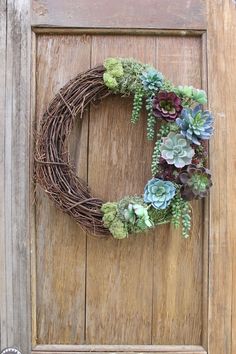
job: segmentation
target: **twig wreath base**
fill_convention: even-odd
[[[105,237],[111,235],[116,238],[121,239],[164,223],[171,223],[178,227],[182,224],[182,234],[185,238],[189,236],[191,225],[191,208],[189,200],[205,197],[212,183],[210,173],[207,167],[207,152],[205,142],[212,134],[213,118],[209,111],[203,111],[202,105],[206,103],[206,95],[204,91],[196,89],[190,86],[175,86],[164,78],[162,74],[149,65],[143,64],[131,59],[109,58],[103,64],[78,75],[70,81],[58,92],[49,105],[41,120],[36,142],[35,159],[35,173],[37,181],[59,209],[68,214],[85,230],[97,237]],[[133,124],[138,121],[141,108],[144,101],[147,112],[147,140],[155,139],[155,128],[158,121],[163,122],[156,136],[156,142],[152,158],[152,178],[145,187],[143,196],[127,196],[116,202],[106,202],[91,195],[87,183],[77,176],[68,152],[68,140],[76,118],[82,118],[84,112],[90,103],[95,103],[99,102],[111,94],[118,94],[122,96],[134,95],[134,102],[131,120]]]

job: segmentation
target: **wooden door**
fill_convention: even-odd
[[[235,189],[233,181],[235,146],[233,118],[233,105],[236,89],[233,78],[236,50],[231,30],[236,24],[235,8],[231,0],[219,1],[182,0],[174,1],[148,0],[144,1],[40,0],[6,0],[1,2],[2,27],[0,49],[6,48],[1,71],[5,90],[0,97],[5,119],[1,122],[3,137],[1,144],[3,162],[1,190],[3,196],[1,226],[2,236],[1,255],[3,294],[1,301],[1,347],[16,346],[24,353],[42,354],[46,353],[125,352],[180,354],[184,353],[235,354],[236,344],[232,335],[235,321],[235,291],[233,287],[235,263],[233,259],[233,212]],[[215,135],[210,148],[210,161],[214,182],[210,201],[193,203],[194,217],[191,238],[183,241],[178,232],[167,224],[152,232],[124,240],[97,240],[88,235],[71,219],[57,210],[40,189],[33,184],[33,165],[34,133],[49,102],[59,89],[78,73],[103,62],[109,56],[131,57],[153,65],[176,84],[191,85],[208,90],[210,107],[216,116]],[[77,122],[70,139],[70,150],[79,175],[87,181],[94,194],[104,199],[115,200],[127,194],[142,193],[144,183],[150,176],[150,166],[153,143],[145,140],[145,113],[137,126],[131,126],[129,119],[133,102],[126,98],[115,97],[106,99],[100,106],[91,106],[82,121]]]

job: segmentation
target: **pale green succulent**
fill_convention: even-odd
[[[160,146],[161,157],[166,160],[167,163],[171,165],[175,165],[177,168],[181,168],[185,166],[190,164],[195,153],[193,148],[190,146],[190,142],[183,137],[183,135],[178,133],[170,132],[167,136],[162,139],[162,142]]]
[[[179,87],[175,88],[175,92],[178,96],[182,98],[186,98],[197,102],[200,104],[206,104],[207,102],[207,96],[205,91],[203,90],[197,89],[191,86],[177,86]],[[184,102],[185,101],[181,102],[184,103]]]
[[[113,90],[117,88],[118,87],[118,83],[115,77],[112,76],[109,72],[105,72],[103,75],[103,79],[105,84],[109,89]]]
[[[110,203],[112,202],[108,202],[104,204],[103,204],[101,208],[101,210],[103,213],[103,220],[104,226],[108,228],[114,238],[118,239],[122,239],[128,236],[128,231],[127,226],[126,224],[122,222],[118,215],[117,204],[116,202]]]
[[[130,233],[142,231],[153,226],[153,224],[151,220],[150,219],[148,212],[148,205],[144,202],[142,197],[137,196],[134,196],[130,197],[126,197],[121,200],[118,204],[118,212],[121,219],[122,220],[127,223],[128,228]]]
[[[118,78],[123,76],[124,74],[122,63],[120,59],[118,58],[107,58],[104,63],[104,67],[106,68],[107,72],[111,74],[113,77]]]
[[[122,63],[120,59],[118,58],[107,58],[104,63],[104,68],[105,66],[106,70],[103,75],[103,79],[106,86],[110,89],[114,91],[118,86],[118,79],[122,77],[124,74]]]

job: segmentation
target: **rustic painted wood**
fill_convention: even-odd
[[[81,345],[83,346],[75,345],[77,346],[69,345],[38,345],[34,348],[34,352],[58,352],[58,351],[66,353],[67,352],[76,352],[80,351],[87,352],[99,352],[97,353],[106,352],[132,352],[134,353],[141,352],[145,353],[150,352],[163,352],[167,353],[172,352],[177,353],[181,352],[194,353],[206,353],[202,346],[190,345]]]
[[[156,233],[157,237],[154,240],[154,255],[153,310],[153,324],[152,337],[153,343],[166,344],[201,344],[202,316],[202,261],[202,240],[203,236],[202,229],[202,206],[199,201],[193,204],[193,226],[191,234],[191,238],[187,240],[181,239],[181,230],[175,230],[168,225],[162,226]],[[201,68],[202,64],[201,51],[201,38],[162,37],[157,39],[156,51],[158,60],[157,65],[158,69],[176,84],[181,84],[192,85],[196,87],[201,87]]]
[[[87,293],[86,330],[87,344],[142,344],[151,343],[152,279],[153,268],[152,263],[153,235],[149,234],[121,241],[111,240],[95,240],[88,237],[87,276]],[[131,126],[130,119],[132,100],[116,97],[108,100],[97,108],[91,108],[90,120],[88,181],[93,193],[107,200],[115,200],[125,195],[141,193],[145,183],[150,177],[150,160],[153,143],[147,143],[144,122],[144,115],[138,126]],[[92,66],[102,62],[106,57],[119,55],[125,57],[134,57],[143,61],[155,64],[155,38],[150,37],[94,36],[92,43]]]
[[[156,353],[161,354],[174,354],[172,353],[179,354],[207,354],[207,352],[203,349],[196,349],[190,345],[188,349],[179,350],[174,348],[170,348],[169,346],[170,351],[166,346],[163,346],[162,349],[158,348],[158,349],[154,351],[155,350],[150,351],[146,351],[145,354],[152,354]],[[125,351],[123,348],[121,352],[125,354],[129,354],[136,353],[141,354],[144,352],[134,351]],[[56,352],[52,351],[50,352],[40,351],[34,351],[31,353],[38,354],[47,354],[45,353],[52,354]],[[93,351],[93,353],[102,354],[109,353],[106,351]],[[62,354],[67,354],[65,353],[73,354],[78,353],[78,351],[74,351],[76,352],[59,352]],[[86,354],[89,352],[85,351],[80,351],[81,354]]]
[[[156,352],[154,353],[162,354],[174,354],[172,353],[179,354],[206,354],[208,353],[204,350],[200,350],[194,351],[190,349],[190,351],[188,350],[187,352],[186,350],[182,351],[178,351],[174,350],[168,351],[164,349],[164,351],[159,351],[161,350],[155,351]],[[40,354],[52,354],[56,352],[42,352],[34,351],[31,353]],[[78,353],[76,350],[76,352],[59,352],[63,354],[67,353],[72,354]],[[135,352],[132,352],[122,351],[122,353],[127,354],[131,354]],[[148,354],[153,354],[154,352],[153,351],[149,352],[151,351],[147,352],[144,353]],[[99,354],[107,354],[107,352],[103,351],[104,352],[99,352]],[[81,351],[79,353],[82,354],[88,353],[89,352],[85,352]],[[140,354],[142,354],[142,352],[137,352]]]
[[[183,347],[178,349],[179,346],[159,346],[159,347],[155,349],[155,352],[151,347],[149,351],[145,351],[145,354],[151,354],[155,353],[162,354],[174,354],[172,353],[179,354],[207,354],[207,353],[204,349],[199,347],[198,349],[193,346],[189,346]],[[136,351],[129,351],[122,349],[121,351],[117,351],[114,353],[120,353],[129,354],[136,353],[141,354],[144,352]],[[34,351],[31,353],[38,354],[52,354],[56,352],[52,351]],[[74,354],[79,352],[77,351],[65,351],[67,352],[60,351],[60,353],[64,354],[68,353],[69,354]],[[105,351],[100,351],[97,353],[102,354],[106,354],[109,352],[104,350]],[[87,351],[81,351],[78,353],[82,354],[86,354],[89,352]]]
[[[69,217],[65,216],[52,205],[40,190],[37,194],[36,223],[36,285],[37,331],[36,335],[38,343],[83,343],[84,339],[85,295],[86,240],[86,236],[79,226],[72,221]],[[90,64],[90,38],[85,36],[39,36],[37,46],[37,61],[36,65],[37,75],[36,96],[37,94],[36,112],[38,122],[50,100],[63,84],[80,72],[89,68]],[[71,145],[71,154],[81,177],[87,179],[87,140],[88,118],[85,114],[82,124],[77,124],[70,139]]]
[[[216,121],[214,138],[210,146],[211,158],[211,167],[214,178],[214,186],[211,194],[210,205],[210,226],[209,261],[209,328],[208,349],[210,354],[236,353],[236,294],[235,285],[236,281],[235,242],[235,202],[236,198],[235,177],[236,166],[235,123],[236,82],[235,77],[236,53],[235,31],[236,27],[236,9],[235,2],[230,0],[218,1],[208,0],[208,72],[209,104],[215,115]],[[220,29],[216,23],[220,24]]]
[[[84,0],[56,0],[32,0],[32,24],[35,26],[52,27],[63,27],[104,28],[144,28],[173,29],[206,29],[205,2],[202,0],[177,0],[173,2],[172,0],[165,0],[165,7],[162,0],[146,0],[145,3],[141,0],[119,0],[121,1],[111,0],[90,1]]]
[[[0,149],[1,173],[0,180],[1,205],[0,230],[1,244],[0,248],[1,266],[0,272],[1,286],[1,347],[18,345],[26,353],[30,345],[30,285],[29,281],[30,271],[29,253],[30,249],[28,223],[29,225],[29,157],[29,134],[30,80],[30,59],[29,2],[24,0],[9,0],[0,2],[1,24],[0,36],[1,66],[0,70],[1,78],[0,108],[1,116],[1,138]]]
[[[209,293],[208,289],[209,277],[209,239],[210,235],[209,228],[209,198],[204,199],[203,206],[203,220],[202,218],[203,226],[203,260],[202,264],[203,270],[203,281],[202,288],[203,286],[202,299],[202,334],[201,343],[204,348],[208,348],[208,307]],[[208,94],[207,75],[207,33],[202,34],[202,63],[201,67],[202,71],[202,87]],[[208,145],[208,152],[209,150],[209,143]],[[210,160],[209,163],[210,166]]]
[[[0,115],[2,118],[0,121],[0,193],[1,197],[0,208],[0,282],[1,286],[0,299],[0,326],[1,330],[0,339],[0,347],[4,347],[7,342],[7,331],[6,324],[4,327],[4,320],[5,322],[7,317],[6,300],[6,290],[7,292],[6,283],[6,256],[5,233],[4,208],[5,183],[4,178],[5,170],[4,172],[5,156],[4,157],[5,149],[5,143],[4,139],[5,133],[5,100],[6,80],[5,76],[6,64],[6,29],[7,18],[6,20],[7,10],[6,1],[2,1],[0,4],[0,24],[1,22],[0,31],[0,56],[2,60],[0,68],[1,87],[0,94]]]

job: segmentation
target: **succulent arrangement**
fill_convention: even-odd
[[[115,238],[122,239],[134,234],[147,230],[164,223],[171,223],[176,227],[182,226],[182,235],[185,239],[190,236],[192,208],[189,202],[194,199],[198,199],[206,197],[212,184],[210,172],[207,168],[207,142],[213,134],[213,116],[208,110],[204,110],[203,105],[207,103],[207,97],[205,91],[189,86],[176,86],[165,78],[162,73],[149,65],[140,63],[133,59],[109,58],[104,61],[105,71],[103,75],[104,84],[115,94],[133,95],[134,97],[131,121],[134,125],[139,119],[141,110],[144,104],[147,112],[147,139],[152,140],[156,137],[151,166],[152,178],[147,182],[142,196],[128,196],[117,202],[110,202],[102,204],[103,220],[104,224]]]

